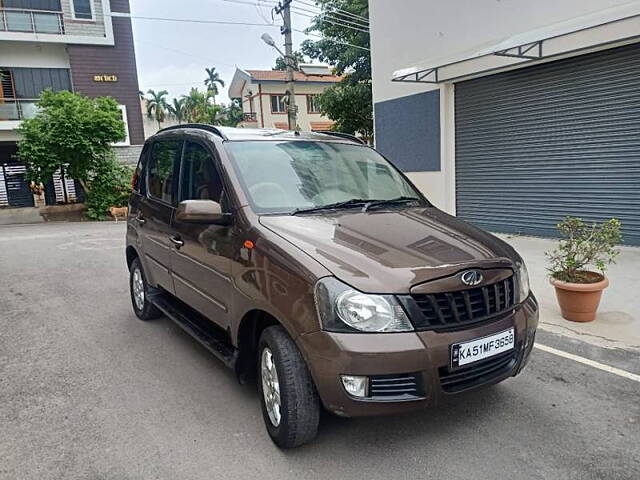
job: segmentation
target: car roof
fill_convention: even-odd
[[[164,128],[155,134],[158,135],[168,131],[185,130],[195,130],[206,131],[216,135],[227,141],[270,140],[297,140],[351,143],[364,144],[363,140],[351,135],[338,132],[299,132],[277,129],[255,128],[240,128],[219,126],[215,126],[207,124],[180,124]]]

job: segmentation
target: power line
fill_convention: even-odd
[[[369,31],[365,29],[351,26],[325,18],[319,18],[320,21],[329,23],[345,28],[357,31],[364,33],[369,33]],[[298,15],[306,17],[315,19],[317,17],[310,15],[301,13],[297,11],[295,13]]]
[[[294,10],[296,14],[310,18],[322,17],[319,19],[345,28],[351,28],[366,33],[368,26],[357,23],[347,19],[333,16],[329,13],[320,11],[314,11],[299,7],[291,6],[292,10]],[[275,7],[279,3],[269,0],[222,0],[231,3],[244,5],[259,6],[261,5],[266,6],[271,6]],[[302,11],[312,13],[314,15],[308,15],[300,12]]]
[[[293,29],[293,31],[301,33],[307,36],[311,36],[316,37],[322,40],[330,41],[330,42],[339,44],[363,50],[370,51],[370,48],[365,47],[337,40],[320,35],[317,35],[306,32],[303,30]]]
[[[366,20],[361,20],[358,18],[354,18],[341,13],[334,10],[329,10],[311,9],[299,6],[293,6],[292,8],[314,14],[314,15],[319,16],[328,16],[337,20],[356,25],[365,28],[369,28],[369,22]]]
[[[363,16],[349,12],[349,11],[332,6],[330,6],[331,9],[336,12],[340,12],[344,15],[361,20],[363,20],[369,23],[369,19]],[[298,3],[312,7],[320,9],[318,5],[302,0],[294,0]]]
[[[230,21],[205,20],[195,19],[182,19],[163,17],[140,16],[113,12],[110,14],[106,14],[107,17],[122,17],[139,20],[148,20],[159,21],[178,22],[191,23],[210,24],[233,25],[254,26],[274,26],[273,24],[265,23],[238,22]]]
[[[346,25],[363,28],[364,29],[368,29],[369,27],[368,25],[364,25],[360,23],[355,22],[350,19],[348,20],[343,18],[337,17],[327,12],[316,12],[300,7],[295,7],[295,6],[291,8],[297,12],[302,11],[312,13],[314,16],[314,18],[320,18],[325,17],[345,24]]]

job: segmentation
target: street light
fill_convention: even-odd
[[[287,107],[288,121],[288,126],[290,130],[298,131],[299,129],[297,125],[297,114],[295,102],[294,79],[295,59],[291,51],[290,29],[288,29],[289,34],[287,37],[286,47],[287,53],[284,53],[277,45],[273,38],[267,33],[263,33],[260,38],[269,46],[275,49],[282,57],[285,61],[286,65],[287,79],[287,91],[288,103]],[[288,24],[290,24],[290,17],[289,20]]]

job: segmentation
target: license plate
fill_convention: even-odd
[[[499,333],[476,339],[466,342],[459,343],[451,345],[451,367],[457,367],[467,365],[474,362],[488,358],[513,349],[515,345],[515,334],[514,327]]]

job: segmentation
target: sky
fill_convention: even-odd
[[[149,89],[169,91],[169,99],[188,93],[193,86],[204,90],[205,67],[215,67],[226,84],[217,101],[228,103],[227,88],[232,79],[236,66],[245,69],[271,69],[279,53],[259,39],[262,33],[268,32],[279,44],[283,43],[278,26],[249,26],[189,23],[148,20],[132,18],[140,88],[144,93]],[[260,0],[243,0],[252,4],[233,3],[223,0],[130,0],[133,17],[138,16],[259,23],[272,23],[270,7],[254,5]],[[309,18],[294,14],[292,20],[294,28],[304,30],[309,24]],[[294,32],[294,49],[306,38],[303,34]]]

